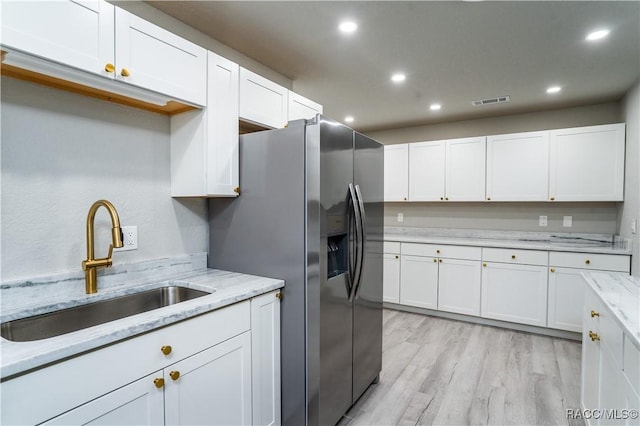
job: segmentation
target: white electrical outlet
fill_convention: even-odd
[[[547,227],[548,225],[548,221],[547,216],[539,216],[539,226],[542,227]]]
[[[123,239],[123,247],[121,248],[114,249],[114,251],[119,251],[138,250],[138,237],[137,226],[121,226],[122,233]]]
[[[563,227],[572,227],[572,216],[563,216]]]
[[[631,230],[632,234],[636,234],[638,231],[638,218],[636,218],[632,220],[631,225]]]
[[[404,214],[402,213],[398,213],[397,216],[397,222],[403,222],[404,220]]]

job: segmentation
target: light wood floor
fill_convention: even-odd
[[[377,425],[584,425],[583,420],[567,420],[566,409],[579,409],[580,385],[581,343],[577,342],[415,314],[385,309],[383,319],[383,364],[379,383],[370,387],[340,422],[339,426]]]

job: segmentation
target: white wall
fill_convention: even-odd
[[[618,233],[626,238],[632,238],[634,247],[632,261],[632,275],[640,277],[640,230],[635,234],[631,234],[631,223],[633,220],[640,221],[640,107],[640,81],[627,94],[623,102],[623,108],[626,125],[626,154],[625,177],[625,201],[621,208]]]
[[[113,254],[114,264],[199,252],[208,251],[207,201],[198,199],[175,200],[170,197],[169,131],[169,117],[12,79],[2,77],[1,98],[1,251],[2,281],[62,272],[79,271],[81,262],[86,256],[85,230],[87,210],[95,200],[106,198],[115,205],[123,225],[138,225],[139,250]],[[110,241],[110,222],[104,209],[99,210],[96,225],[96,255],[104,256]]]
[[[385,226],[392,226],[480,229],[563,232],[597,233],[614,234],[618,232],[619,214],[620,203],[385,203]],[[625,121],[619,102],[594,105],[470,120],[372,132],[368,132],[367,135],[386,144],[414,142],[529,131],[613,123]],[[562,227],[562,219],[565,215],[573,217],[573,225],[570,229]],[[537,218],[541,215],[548,215],[548,227],[539,227]],[[397,213],[404,213],[404,223],[397,222]]]

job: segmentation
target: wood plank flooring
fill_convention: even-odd
[[[579,409],[581,346],[579,342],[480,325],[385,309],[383,319],[383,364],[379,383],[370,387],[339,423],[340,426],[377,425],[584,425],[583,420],[567,420],[567,409]]]

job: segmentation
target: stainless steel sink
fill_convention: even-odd
[[[0,335],[7,340],[21,342],[39,340],[64,334],[163,307],[204,296],[211,293],[180,286],[168,286],[96,302],[84,305],[11,321],[0,324]]]

